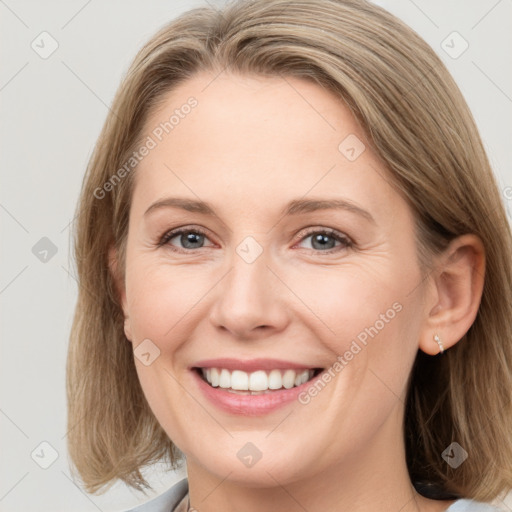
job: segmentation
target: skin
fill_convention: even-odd
[[[413,213],[392,184],[382,162],[371,151],[365,135],[349,111],[336,97],[314,84],[295,78],[267,78],[202,72],[167,94],[165,105],[147,120],[146,136],[192,95],[200,102],[138,165],[131,206],[124,281],[118,283],[125,317],[125,334],[135,347],[148,338],[161,352],[149,367],[135,359],[139,379],[150,406],[166,433],[186,455],[191,505],[201,511],[262,511],[444,511],[453,502],[428,500],[414,491],[406,469],[402,424],[407,380],[418,348],[434,357],[440,350],[432,336],[438,332],[446,350],[459,341],[475,319],[482,291],[485,260],[480,240],[471,234],[458,238],[434,263],[436,269],[423,279],[417,259]],[[396,302],[403,307],[308,405],[293,402],[271,413],[256,417],[235,415],[219,410],[201,394],[188,367],[201,360],[220,357],[284,359],[314,367],[329,368],[361,332],[372,325]],[[370,213],[374,221],[347,210],[324,210],[282,217],[281,211],[292,198],[345,198]],[[145,212],[153,203],[171,195],[210,202],[216,215],[208,215],[167,207]],[[161,247],[157,244],[165,233],[181,226],[203,228],[207,236],[187,250],[185,237],[177,236]],[[355,161],[349,161],[337,148],[349,134],[355,134],[367,148]],[[235,250],[246,236],[253,236],[264,252],[249,264]],[[249,441],[263,453],[261,459],[250,469],[240,462],[236,453]],[[314,242],[313,234],[330,227],[352,240],[352,248],[330,237],[326,248]],[[114,271],[117,254],[111,250]]]

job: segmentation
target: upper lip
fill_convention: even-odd
[[[214,359],[202,360],[191,366],[191,368],[220,368],[230,370],[241,370],[247,372],[261,370],[284,369],[295,369],[302,370],[318,368],[313,365],[308,365],[277,359],[258,358],[258,359],[243,360],[232,358],[218,358]]]

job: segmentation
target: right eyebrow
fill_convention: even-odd
[[[213,208],[208,203],[191,199],[174,197],[169,197],[157,201],[148,208],[144,214],[145,216],[152,211],[158,209],[171,207],[183,209],[192,212],[208,215],[215,215]]]

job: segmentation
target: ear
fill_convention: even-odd
[[[120,300],[125,320],[124,323],[124,329],[125,335],[130,342],[132,337],[126,297],[126,290],[124,280],[122,279],[118,270],[119,261],[118,252],[114,246],[110,246],[108,253],[109,269],[113,279],[116,291]]]
[[[467,332],[475,320],[481,300],[484,282],[485,270],[485,250],[479,236],[468,234],[454,239],[440,257],[430,278],[426,316],[419,342],[419,348],[427,354],[434,355],[440,353],[440,348],[433,335],[438,335],[445,350],[456,344]]]

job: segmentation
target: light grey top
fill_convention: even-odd
[[[150,501],[126,512],[179,512],[176,508],[178,505],[185,510],[187,501],[185,498],[188,493],[188,480],[185,478],[177,483],[161,495]],[[491,505],[467,499],[459,499],[450,506],[446,512],[500,512],[500,510]]]
[[[449,507],[446,512],[499,512],[501,510],[489,504],[478,502],[472,500],[464,499],[458,500]]]
[[[129,510],[128,512],[174,512],[176,507],[188,493],[188,479],[186,478],[178,482],[162,494],[146,503]]]

